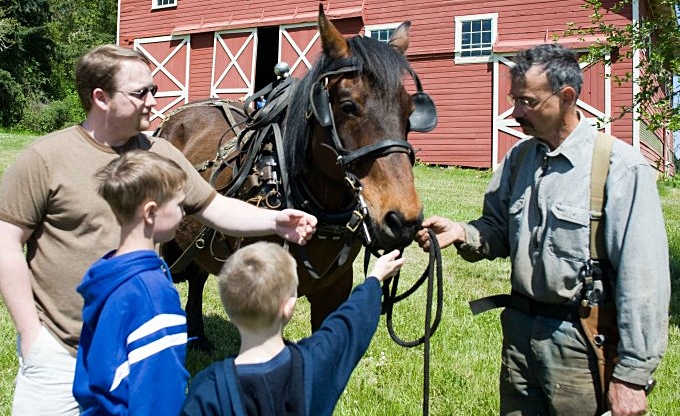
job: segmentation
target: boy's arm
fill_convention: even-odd
[[[129,415],[178,415],[184,401],[189,374],[185,368],[187,333],[186,328],[186,317],[182,309],[177,292],[167,281],[149,290],[147,300],[139,299],[139,302],[149,303],[146,308],[139,307],[146,313],[142,324],[137,326],[127,337],[127,354],[130,372],[128,377],[129,397]]]
[[[311,337],[301,340],[298,344],[307,356],[312,356],[312,384],[315,390],[323,389],[323,403],[317,403],[322,406],[335,405],[350,378],[351,374],[368,347],[379,322],[381,306],[381,292],[380,283],[376,277],[370,277],[354,289],[348,300],[324,320],[321,327]],[[315,403],[312,403],[311,414],[321,414],[315,412]]]

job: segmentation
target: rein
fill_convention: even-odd
[[[400,272],[392,278],[384,282],[382,287],[383,297],[382,314],[386,314],[386,324],[388,332],[395,343],[403,347],[410,348],[423,344],[423,402],[422,407],[424,416],[429,415],[430,355],[430,339],[441,321],[443,302],[443,280],[441,248],[434,232],[430,229],[428,233],[430,238],[429,263],[426,269],[416,283],[410,288],[401,294],[397,294]],[[424,326],[424,335],[417,339],[410,341],[403,340],[395,332],[392,319],[394,310],[394,305],[411,295],[423,284],[427,279],[425,319]],[[435,283],[437,287],[436,302],[436,311],[433,319],[432,312]],[[366,252],[364,263],[364,275],[367,273],[370,254]]]

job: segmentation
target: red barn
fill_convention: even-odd
[[[447,1],[440,0],[404,1],[339,0],[324,3],[327,15],[346,36],[361,34],[386,40],[393,29],[406,19],[412,22],[408,57],[427,91],[438,106],[439,125],[431,133],[412,133],[409,139],[418,151],[418,158],[425,163],[486,168],[494,168],[512,144],[524,136],[511,115],[511,107],[505,97],[509,89],[508,69],[512,64],[511,58],[518,50],[555,40],[583,54],[594,38],[564,37],[568,22],[587,27],[590,23],[589,11],[582,8],[583,0],[538,0],[528,3],[521,0],[473,1],[469,0]],[[154,78],[159,87],[154,127],[171,110],[190,101],[214,97],[235,99],[253,93],[274,79],[273,67],[279,60],[289,63],[293,76],[301,77],[313,63],[320,50],[316,25],[318,0],[289,2],[258,0],[227,2],[212,0],[119,0],[118,44],[141,50],[154,64]],[[618,119],[622,106],[630,106],[637,87],[635,83],[618,85],[611,78],[629,73],[639,76],[635,63],[644,58],[644,50],[634,50],[633,59],[617,59],[615,50],[611,66],[600,62],[584,67],[585,81],[579,104],[580,109],[594,124],[599,119],[615,119],[614,123],[606,123],[602,129],[634,145],[659,171],[668,173],[673,161],[673,135],[669,130],[652,131],[629,113]],[[606,21],[624,24],[640,21],[655,13],[673,13],[659,7],[659,0],[635,0],[620,12],[607,14]],[[602,3],[613,5],[613,0]]]

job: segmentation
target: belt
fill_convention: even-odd
[[[496,308],[507,307],[511,307],[530,315],[535,316],[540,316],[565,321],[578,322],[580,318],[577,305],[551,304],[537,301],[514,291],[509,294],[495,295],[468,302],[474,315]]]

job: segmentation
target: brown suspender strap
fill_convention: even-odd
[[[612,136],[598,132],[595,141],[592,160],[591,179],[590,215],[591,219],[590,224],[591,228],[590,233],[590,255],[591,259],[605,259],[606,255],[604,247],[604,215],[605,189],[606,181],[610,164],[610,154],[615,138]]]

